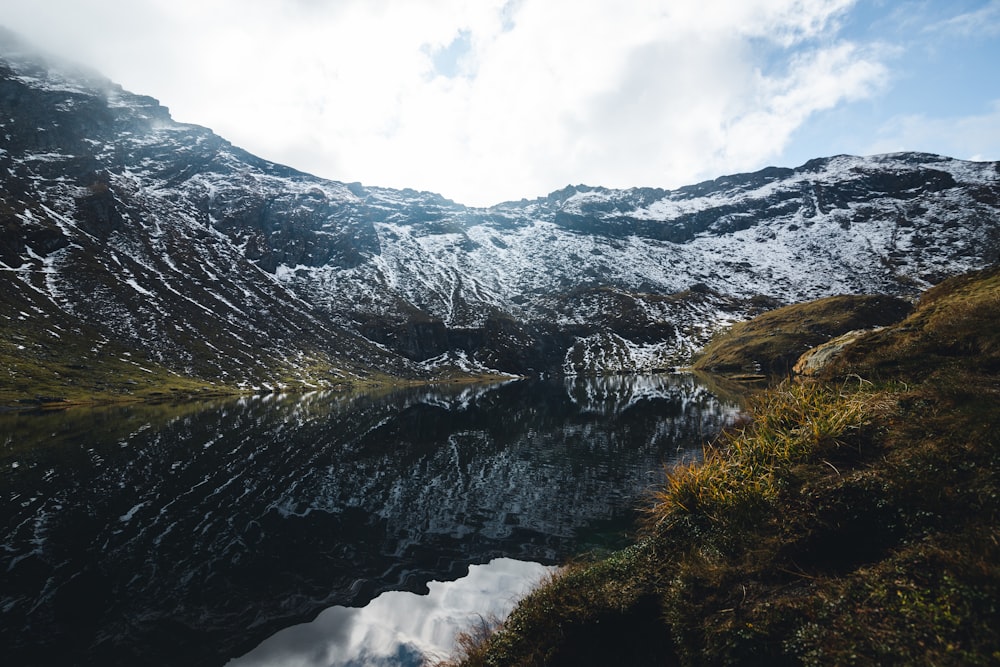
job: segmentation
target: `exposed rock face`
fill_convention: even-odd
[[[767,169],[673,190],[569,187],[545,197],[475,210],[426,192],[392,190],[328,181],[256,158],[202,127],[176,123],[156,100],[124,91],[104,78],[45,63],[7,34],[0,39],[0,226],[0,276],[4,314],[19,313],[18,335],[33,331],[96,330],[180,371],[251,384],[278,384],[289,374],[307,374],[318,384],[366,373],[371,367],[402,375],[428,375],[442,366],[526,373],[590,373],[652,370],[686,362],[719,326],[786,303],[843,293],[911,295],[949,275],[996,263],[1000,250],[998,163],[969,163],[933,155],[906,153],[865,158],[844,156],[813,160],[796,169]]]
[[[830,361],[834,359],[847,347],[851,345],[870,330],[855,330],[846,333],[809,350],[802,355],[793,367],[793,372],[798,375],[811,376],[820,374]]]

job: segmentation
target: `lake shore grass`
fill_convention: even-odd
[[[929,291],[905,320],[863,336],[813,379],[779,384],[752,397],[748,419],[706,447],[703,461],[670,470],[666,484],[653,492],[634,545],[602,560],[570,564],[519,603],[509,618],[489,633],[480,630],[461,639],[457,656],[441,665],[878,665],[882,664],[987,665],[1000,663],[1000,364],[1000,271],[992,270],[950,280]]]
[[[99,350],[84,343],[90,338],[65,336],[65,340],[51,340],[43,334],[0,324],[0,411],[26,409],[60,409],[80,405],[103,405],[141,402],[194,401],[268,393],[379,391],[426,385],[495,383],[512,380],[511,376],[485,373],[475,374],[446,369],[421,377],[403,377],[376,371],[338,371],[324,354],[317,353],[314,359],[300,359],[284,368],[272,369],[270,381],[254,385],[196,372],[181,372],[124,347],[106,341]]]

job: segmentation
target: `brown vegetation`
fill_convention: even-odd
[[[911,307],[908,302],[894,297],[874,295],[857,296],[841,295],[776,309],[763,314],[747,322],[739,323],[716,336],[695,362],[694,369],[723,373],[754,372],[782,375],[789,371],[802,353],[813,347],[852,330],[873,328],[897,322],[907,315]]]
[[[1000,663],[1000,406],[1000,270],[947,281],[927,294],[906,321],[866,335],[825,369],[825,382],[784,383],[754,398],[751,423],[725,435],[705,450],[704,462],[677,468],[656,494],[637,544],[602,561],[569,566],[547,584],[528,596],[494,634],[467,641],[453,664],[470,665],[815,665],[886,664],[983,665]]]

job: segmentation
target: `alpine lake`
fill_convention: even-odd
[[[211,403],[139,404],[0,413],[0,653],[9,665],[135,665],[274,666],[419,665],[427,658],[448,656],[458,631],[508,612],[515,600],[560,563],[585,554],[601,554],[626,545],[649,494],[673,464],[701,456],[702,445],[739,416],[738,400],[690,374],[527,380],[495,385],[445,385],[371,394],[266,395]]]

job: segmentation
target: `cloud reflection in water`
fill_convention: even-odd
[[[228,663],[227,667],[344,667],[390,665],[419,667],[427,656],[446,656],[453,650],[456,633],[474,625],[479,618],[506,617],[517,600],[554,568],[540,564],[499,557],[485,565],[471,565],[467,576],[452,582],[429,581],[427,595],[398,591],[384,592],[363,608],[331,607],[321,612],[314,621],[289,627],[278,632],[247,654]]]

